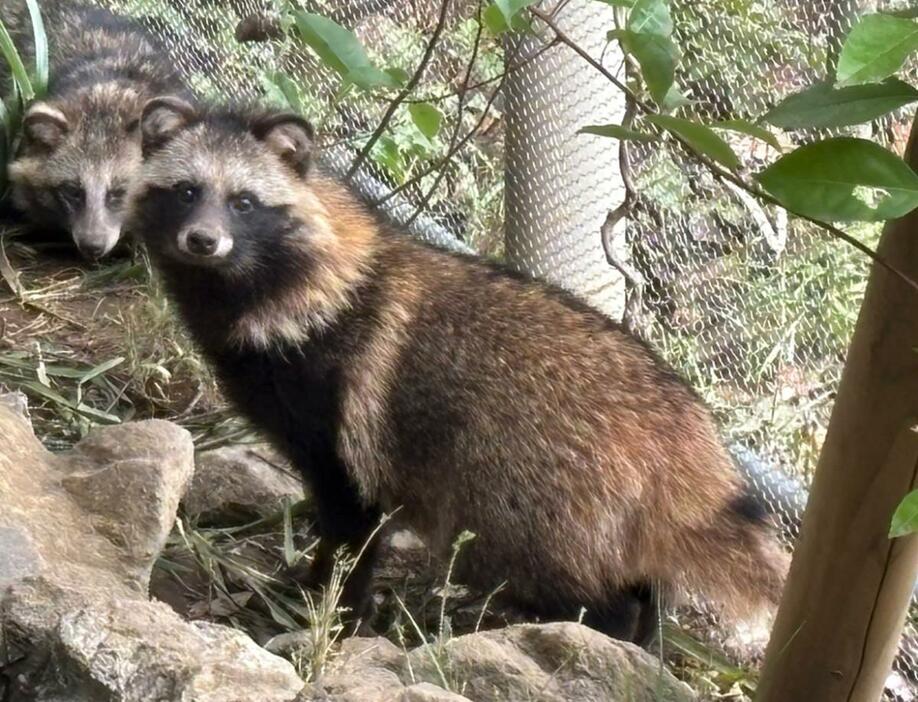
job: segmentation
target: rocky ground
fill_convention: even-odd
[[[155,702],[274,702],[301,700],[456,702],[463,700],[631,700],[692,700],[695,695],[644,650],[610,639],[576,623],[522,624],[458,636],[443,635],[419,646],[398,645],[383,637],[353,637],[332,646],[312,629],[269,641],[263,648],[239,629],[203,621],[190,621],[148,592],[151,571],[170,534],[181,499],[213,510],[214,494],[202,495],[200,487],[210,471],[239,466],[241,449],[205,460],[197,476],[190,433],[168,421],[148,420],[95,430],[68,452],[53,455],[40,444],[23,412],[22,395],[5,395],[0,402],[0,488],[5,508],[0,518],[0,644],[3,699],[42,702],[103,702],[107,700]],[[258,508],[293,487],[283,472],[265,481],[243,478],[226,481],[225,504],[233,510]],[[323,645],[323,666],[302,678]],[[263,492],[233,491],[245,482]],[[245,504],[255,494],[265,499]],[[270,651],[288,654],[293,663]]]

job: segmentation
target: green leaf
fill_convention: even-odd
[[[633,55],[640,65],[643,79],[652,97],[658,105],[664,105],[674,81],[676,62],[676,47],[668,37],[654,34],[639,34],[626,29],[620,37],[624,50]]]
[[[837,89],[828,83],[819,83],[786,98],[765,115],[764,119],[772,125],[786,129],[827,128],[854,125],[870,121],[918,99],[918,90],[898,79],[893,78],[880,83],[849,86]]]
[[[494,4],[499,10],[503,16],[505,23],[509,26],[513,26],[514,19],[521,10],[536,3],[539,0],[494,0]]]
[[[30,78],[19,53],[10,35],[2,21],[0,21],[0,54],[6,60],[13,78],[15,87],[19,92],[24,103],[28,103],[36,96]]]
[[[633,55],[640,65],[642,77],[652,97],[658,105],[664,105],[674,80],[677,52],[675,45],[671,39],[673,25],[667,0],[636,0],[627,20],[626,30],[611,31],[607,37],[619,39],[625,51]]]
[[[371,152],[374,160],[379,164],[386,168],[391,175],[399,182],[404,181],[405,169],[405,163],[398,145],[392,138],[387,135],[383,135],[378,141]]]
[[[43,398],[56,404],[59,408],[68,409],[83,415],[91,419],[109,424],[121,424],[121,418],[78,402],[74,402],[66,398],[59,393],[43,385],[39,382],[31,381],[21,381],[20,385],[25,389]]]
[[[775,135],[766,129],[744,119],[733,119],[713,123],[709,126],[715,129],[722,129],[745,134],[756,138],[767,143],[777,150],[782,152],[782,148]]]
[[[409,106],[409,111],[414,123],[422,134],[429,139],[434,138],[440,130],[442,119],[442,115],[435,107],[428,103],[414,103]]]
[[[889,534],[889,538],[895,538],[912,534],[918,532],[918,490],[914,490],[907,495],[898,506],[892,518]]]
[[[266,89],[270,87],[272,96],[280,103],[292,110],[298,114],[303,114],[304,108],[299,87],[286,73],[278,71],[272,73],[262,74]]]
[[[302,39],[319,57],[328,66],[337,72],[346,80],[364,89],[383,88],[399,88],[399,84],[392,76],[372,65],[362,45],[353,33],[330,19],[315,14],[304,12],[297,12],[295,16],[297,28]]]
[[[638,34],[647,34],[668,37],[672,36],[673,24],[669,8],[668,0],[636,0],[629,14],[626,27],[629,31]]]
[[[636,0],[597,0],[611,6],[616,7],[626,8],[630,8],[634,6]]]
[[[695,150],[711,158],[729,169],[734,170],[740,166],[740,161],[726,142],[707,126],[684,119],[666,115],[649,115],[645,119],[680,137]]]
[[[684,95],[676,85],[671,85],[666,93],[660,106],[665,111],[670,111],[693,104],[695,102]]]
[[[36,0],[26,0],[33,30],[34,50],[34,87],[37,95],[43,96],[47,88],[49,80],[49,51],[48,40],[39,6]]]
[[[496,2],[492,2],[482,13],[482,21],[485,27],[491,34],[496,36],[511,30],[520,31],[529,31],[531,26],[527,18],[518,12],[509,23],[506,18],[503,11]]]
[[[496,5],[492,3],[486,8],[482,14],[482,21],[486,29],[493,35],[497,36],[509,30],[509,26],[506,21],[501,11]]]
[[[390,67],[383,70],[401,86],[404,86],[410,79],[409,73],[405,70],[399,67]]]
[[[870,82],[886,78],[899,70],[910,53],[918,47],[918,24],[910,20],[879,14],[865,16],[852,28],[846,39],[839,57],[836,72],[837,83],[841,86]]]
[[[577,133],[582,134],[589,134],[614,138],[622,140],[632,140],[649,142],[655,139],[654,135],[636,131],[621,125],[611,124],[606,125],[590,125],[582,127]]]
[[[873,142],[849,137],[839,137],[803,146],[784,156],[756,176],[761,185],[792,212],[828,221],[874,221],[902,217],[918,205],[918,175],[900,158]]]

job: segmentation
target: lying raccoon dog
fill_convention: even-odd
[[[516,605],[543,619],[573,619],[585,608],[585,623],[617,637],[646,643],[656,627],[653,593],[699,592],[734,616],[769,609],[778,602],[787,559],[742,485],[704,404],[651,350],[608,319],[555,287],[512,274],[484,261],[431,248],[380,222],[344,188],[313,167],[313,136],[309,124],[292,115],[198,108],[170,96],[150,101],[141,117],[145,160],[130,226],[143,237],[176,307],[237,408],[274,439],[297,465],[317,499],[323,547],[316,568],[325,573],[339,544],[359,550],[382,514],[394,510],[435,550],[445,554],[462,529],[478,535],[459,556],[459,581],[488,590],[503,582]],[[372,562],[372,546],[346,584],[345,601],[362,614]]]
[[[139,117],[144,103],[159,93],[182,91],[182,83],[159,45],[138,23],[103,10],[63,0],[49,0],[40,4],[49,40],[50,80],[45,98],[28,106],[23,118],[22,136],[15,157],[9,168],[13,204],[38,228],[69,233],[82,254],[88,258],[98,258],[109,252],[121,238],[126,197],[141,163]],[[25,0],[3,0],[0,15],[22,53],[28,58],[34,54],[32,26]]]

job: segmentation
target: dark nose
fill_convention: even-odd
[[[104,243],[82,242],[77,242],[77,248],[84,257],[92,260],[96,260],[102,257],[106,252],[106,247]]]
[[[218,237],[208,232],[197,230],[192,230],[187,237],[187,246],[189,251],[195,255],[206,256],[213,255],[217,249],[218,245]]]

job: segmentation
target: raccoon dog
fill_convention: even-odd
[[[50,49],[50,81],[45,98],[28,106],[23,118],[21,141],[9,169],[13,203],[36,227],[70,233],[80,252],[88,258],[98,258],[109,252],[120,239],[126,198],[141,162],[138,122],[142,105],[156,94],[182,92],[182,84],[160,45],[137,23],[104,10],[60,0],[53,0],[40,4]],[[32,27],[25,0],[3,0],[0,15],[26,59],[34,54]]]
[[[360,549],[381,513],[395,510],[436,552],[447,553],[456,535],[466,529],[478,535],[459,557],[460,580],[486,590],[504,581],[514,602],[543,619],[576,618],[583,607],[587,624],[620,638],[646,642],[655,630],[653,592],[699,592],[735,616],[770,608],[778,602],[787,560],[742,486],[705,405],[648,348],[608,319],[555,287],[520,277],[474,258],[433,249],[380,222],[344,188],[314,167],[311,126],[294,115],[196,107],[170,96],[149,102],[141,118],[145,161],[131,216],[185,322],[237,408],[272,437],[298,466],[317,500],[323,547],[315,567],[326,572],[336,546]],[[371,548],[347,583],[345,598],[361,614],[372,560]]]

